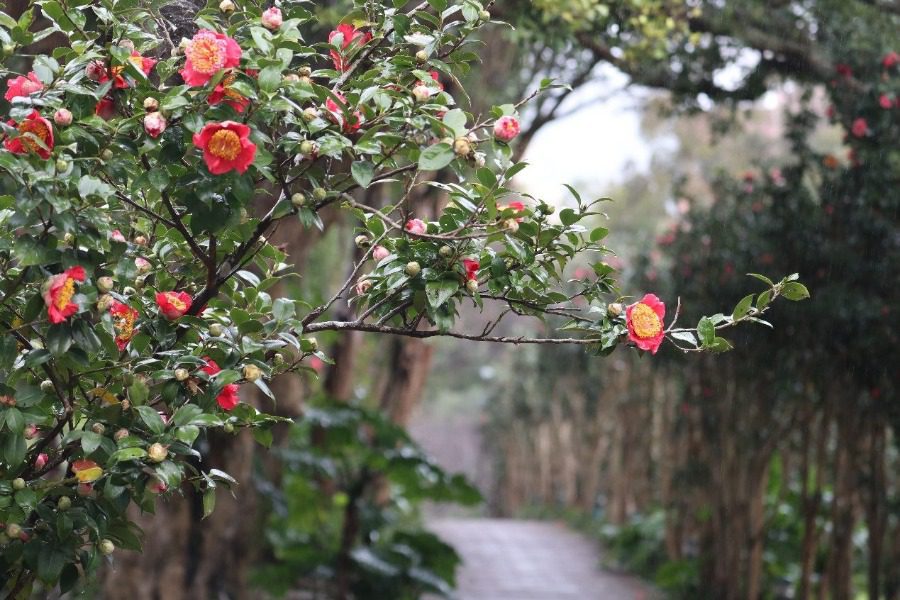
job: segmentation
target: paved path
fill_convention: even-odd
[[[599,565],[598,549],[592,542],[568,529],[562,524],[550,522],[496,519],[452,519],[431,520],[428,527],[457,549],[464,562],[458,574],[458,600],[649,600],[654,597],[649,588],[632,578],[603,570]]]

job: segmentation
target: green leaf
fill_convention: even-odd
[[[138,379],[128,388],[128,397],[133,405],[138,406],[146,403],[149,396],[149,388],[144,382]]]
[[[426,296],[431,307],[435,310],[456,294],[459,289],[458,282],[450,280],[440,280],[426,283]]]
[[[147,452],[143,448],[135,447],[128,448],[123,448],[116,451],[110,456],[110,462],[122,462],[132,460],[140,459],[146,456]]]
[[[278,66],[269,66],[261,70],[258,77],[258,83],[261,90],[265,92],[272,93],[278,89],[282,81],[282,69]]]
[[[460,109],[453,109],[446,113],[443,118],[443,123],[450,129],[451,129],[455,137],[462,137],[467,133],[466,124],[467,119],[465,113]]]
[[[374,166],[372,163],[365,161],[358,161],[351,164],[351,172],[354,179],[362,188],[367,188],[373,179],[374,173]]]
[[[215,507],[216,497],[216,487],[209,487],[204,493],[202,498],[203,510],[203,519],[207,518],[213,511]]]
[[[774,286],[775,285],[773,281],[767,277],[763,275],[755,273],[748,273],[747,275],[755,278],[766,283],[770,286]]]
[[[671,337],[675,339],[680,341],[685,342],[695,347],[698,347],[696,336],[695,338],[694,334],[688,331],[682,331],[678,332],[672,332]]]
[[[273,442],[273,435],[270,429],[263,429],[257,428],[252,430],[252,434],[255,440],[262,445],[267,448],[269,448]]]
[[[92,431],[84,431],[81,437],[81,446],[86,456],[92,454],[100,445],[102,440],[102,436]]]
[[[609,231],[607,228],[597,227],[592,230],[590,234],[590,242],[596,242],[604,238],[608,235]]]
[[[798,282],[790,281],[792,282],[785,283],[780,293],[787,299],[793,301],[800,301],[809,298],[810,296],[809,292],[805,285]]]
[[[166,426],[156,409],[150,406],[137,406],[136,409],[143,421],[154,434],[161,434],[165,430]]]
[[[716,337],[710,344],[705,346],[710,350],[717,353],[729,351],[733,349],[733,347],[729,341],[724,338]]]
[[[732,315],[732,319],[736,321],[747,315],[751,309],[753,304],[754,294],[750,294],[741,299],[734,309]]]
[[[192,423],[196,417],[203,413],[203,411],[199,406],[192,404],[186,404],[175,411],[175,412],[172,416],[171,421],[174,426],[178,427]]]
[[[418,164],[418,168],[425,171],[442,169],[452,162],[455,156],[452,147],[446,143],[438,143],[424,150],[420,155]]]
[[[702,346],[706,347],[713,343],[715,336],[715,327],[712,321],[707,316],[700,319],[697,328],[697,332]]]
[[[756,306],[757,310],[762,311],[770,303],[771,299],[771,290],[766,290],[758,295],[756,302]]]
[[[11,407],[4,411],[6,426],[9,431],[15,434],[20,434],[23,432],[25,424],[25,419],[23,413],[15,407]]]
[[[574,210],[570,208],[565,208],[560,213],[560,221],[566,226],[572,225],[577,222],[581,219],[581,215]]]

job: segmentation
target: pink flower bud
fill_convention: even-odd
[[[35,424],[27,424],[24,430],[24,435],[27,440],[34,439],[37,435],[39,430]]]
[[[372,255],[374,260],[379,261],[383,260],[385,258],[390,255],[390,251],[383,246],[377,245],[373,250]]]
[[[48,455],[45,453],[40,453],[36,458],[34,462],[34,466],[36,470],[40,470],[44,468],[48,461]]]
[[[426,224],[422,220],[418,219],[411,219],[406,223],[405,228],[407,231],[415,235],[420,235],[425,233],[426,229]]]
[[[73,119],[73,115],[69,110],[64,108],[60,108],[55,112],[54,117],[54,121],[56,125],[61,126],[67,126],[71,124]]]
[[[94,60],[88,64],[85,71],[87,78],[93,81],[100,81],[106,74],[106,66],[102,61]]]
[[[117,228],[111,232],[110,237],[111,240],[122,243],[126,243],[126,239],[122,233]]]
[[[851,133],[856,137],[860,138],[865,136],[869,133],[869,128],[866,119],[862,118],[858,118],[853,121],[851,128]]]
[[[151,263],[145,259],[141,257],[137,257],[135,260],[135,265],[138,271],[142,273],[148,272],[151,268]]]
[[[167,124],[166,119],[158,112],[151,112],[145,116],[143,121],[145,130],[147,134],[154,138],[158,137],[165,131]]]
[[[508,142],[515,138],[520,133],[520,126],[518,121],[515,117],[509,116],[503,116],[494,123],[494,135],[496,139],[504,142]]]
[[[879,106],[883,109],[887,110],[892,108],[893,103],[890,97],[886,94],[881,94],[879,98]]]
[[[427,86],[423,85],[418,85],[413,88],[412,93],[414,97],[417,102],[426,102],[431,96],[431,90]]]
[[[282,12],[276,7],[271,7],[263,12],[261,18],[261,22],[263,26],[273,31],[279,29],[283,22]]]
[[[154,479],[149,486],[150,491],[155,494],[161,494],[166,492],[168,488],[166,483],[158,479]]]

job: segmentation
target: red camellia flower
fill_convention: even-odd
[[[628,306],[626,310],[626,321],[629,339],[636,344],[638,348],[656,354],[657,351],[665,336],[663,328],[663,322],[665,315],[665,305],[655,294],[646,294],[640,301]]]
[[[114,87],[118,89],[124,89],[129,87],[129,83],[124,76],[125,66],[119,65],[110,68],[108,72],[104,70],[99,79],[100,84],[112,78],[114,81]],[[146,75],[148,76],[157,62],[155,59],[144,57],[134,50],[131,55],[127,60]]]
[[[440,82],[439,75],[439,71],[433,70],[428,72],[432,79],[436,84],[437,88],[442,91],[444,90],[444,85]],[[427,85],[424,81],[417,81],[415,86],[422,86]]]
[[[11,101],[17,97],[25,97],[43,89],[43,84],[32,70],[27,76],[18,76],[12,79],[7,82],[7,91],[4,97],[7,101]]]
[[[187,313],[191,306],[192,301],[190,295],[184,292],[167,291],[169,292],[156,292],[156,301],[160,310],[165,317],[170,320],[175,320]]]
[[[495,138],[503,142],[508,142],[515,138],[520,133],[520,125],[517,119],[514,117],[506,115],[500,118],[494,123],[494,134]]]
[[[516,214],[523,213],[526,207],[524,203],[520,201],[513,201],[508,204],[497,206],[498,211],[514,210]],[[515,220],[517,222],[522,222],[525,217],[516,217]]]
[[[466,279],[471,281],[472,280],[477,280],[477,273],[480,268],[480,264],[478,260],[469,258],[466,258],[461,260],[466,273]]]
[[[892,108],[893,102],[890,97],[886,94],[881,94],[879,98],[879,106],[883,109],[887,110]]]
[[[900,54],[894,51],[891,51],[884,56],[882,60],[882,64],[884,68],[891,68],[899,63],[900,63]]]
[[[49,159],[54,146],[54,137],[51,123],[39,114],[35,109],[30,114],[18,124],[11,120],[6,124],[17,127],[19,136],[4,141],[4,148],[16,154],[25,154],[29,152],[33,152],[43,159]],[[36,138],[42,142],[44,147],[37,143]]]
[[[854,120],[851,128],[851,132],[854,136],[859,138],[863,137],[867,134],[869,130],[868,125],[866,119],[860,117]]]
[[[42,295],[48,310],[48,315],[50,322],[56,324],[61,323],[77,312],[79,306],[71,301],[75,291],[75,283],[85,281],[85,272],[82,266],[76,266],[68,269],[64,272],[53,276],[44,284]]]
[[[230,106],[238,113],[242,113],[249,104],[251,102],[231,87],[237,76],[233,73],[228,73],[223,78],[210,94],[207,99],[209,105],[215,105],[224,102]]]
[[[358,111],[354,112],[353,116],[345,119],[342,107],[340,106],[330,98],[327,97],[325,107],[332,119],[337,123],[341,124],[344,132],[351,133],[359,129],[362,121],[362,114]],[[346,99],[340,92],[334,92],[337,97],[346,105]]]
[[[235,40],[224,34],[204,29],[199,31],[188,43],[184,51],[186,58],[185,67],[179,72],[187,85],[194,86],[203,86],[217,73],[223,69],[238,67],[242,54],[242,50]]]
[[[194,134],[193,139],[194,146],[203,149],[203,156],[210,173],[217,175],[226,173],[232,170],[236,170],[240,173],[244,173],[253,161],[256,153],[256,145],[249,140],[250,128],[243,124],[231,121],[226,121],[219,123],[207,123],[199,133]]]
[[[350,65],[344,58],[342,52],[347,50],[352,43],[357,43],[361,46],[367,44],[372,38],[371,32],[363,32],[359,30],[351,24],[341,24],[329,34],[328,41],[330,44],[336,36],[341,35],[343,38],[341,52],[339,52],[335,49],[330,50],[330,54],[335,66],[335,69],[342,72],[346,71]]]
[[[118,301],[114,301],[109,311],[113,319],[113,325],[116,332],[115,341],[120,351],[124,350],[130,340],[133,336],[135,331],[134,324],[138,316],[138,311],[127,305]]]
[[[114,99],[110,96],[106,96],[97,103],[95,107],[95,114],[105,120],[109,120],[115,116],[116,107]]]
[[[216,401],[223,410],[230,411],[234,409],[238,403],[238,384],[226,384],[218,395]],[[207,364],[200,369],[211,377],[219,373],[221,369],[214,360],[208,357],[203,357]]]
[[[835,67],[836,72],[843,77],[847,77],[848,78],[853,76],[852,68],[848,65],[843,63],[838,63]]]

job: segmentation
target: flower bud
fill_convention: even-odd
[[[261,24],[268,29],[274,31],[279,29],[283,22],[282,14],[279,8],[273,6],[264,11],[261,16]]]
[[[481,10],[479,13],[479,18],[484,21],[489,21],[491,17],[491,15],[489,11],[485,10]]]
[[[174,372],[175,379],[180,382],[187,380],[190,374],[188,370],[184,368],[177,368]]]
[[[305,194],[298,192],[291,195],[291,202],[294,207],[299,208],[304,207],[306,200]]]
[[[443,245],[439,250],[439,253],[442,257],[447,258],[451,257],[454,251],[452,247],[447,245]]]
[[[113,437],[115,441],[119,441],[130,435],[129,429],[123,428],[119,428],[115,433]]]
[[[132,40],[126,38],[118,41],[118,47],[126,49],[129,52],[133,52],[136,50],[136,46]]]
[[[107,148],[108,149],[104,149],[101,153],[101,157],[104,161],[108,161],[112,159],[114,156],[114,154],[112,150]]]
[[[91,497],[94,495],[94,491],[93,487],[91,483],[80,483],[76,489],[78,495],[84,497]]]
[[[2,45],[2,51],[3,55],[8,55],[12,54],[15,50],[16,49],[16,45],[12,43],[7,43]]]
[[[554,205],[543,203],[538,207],[540,212],[546,215],[550,215],[554,213],[556,209]]]
[[[607,308],[607,312],[609,316],[614,318],[619,316],[623,313],[624,309],[623,305],[620,303],[610,303]]]
[[[272,358],[273,364],[276,366],[281,366],[285,364],[285,359],[283,354],[279,353],[275,353],[273,357]]]
[[[221,324],[217,323],[212,323],[209,327],[209,333],[214,337],[221,337],[224,332],[224,328]]]
[[[156,98],[152,97],[148,97],[144,99],[143,104],[144,109],[148,112],[154,112],[158,110],[159,106],[159,102]]]
[[[416,63],[423,64],[427,62],[429,57],[427,52],[423,50],[419,50],[415,55]]]
[[[65,159],[60,158],[56,160],[55,164],[57,172],[65,172],[68,168],[69,164]]]
[[[499,118],[494,125],[494,138],[500,141],[507,143],[516,137],[520,131],[520,126],[518,120],[512,116],[507,115]]]
[[[140,276],[135,279],[133,283],[135,289],[139,290],[144,288],[145,283],[146,279],[146,275],[142,276]]]
[[[128,296],[133,296],[137,294],[137,290],[133,287],[129,286],[126,286],[122,291],[123,295]]]
[[[168,452],[167,448],[163,445],[159,443],[153,443],[148,449],[148,457],[152,462],[159,463],[165,460],[168,456]]]
[[[318,341],[315,337],[311,337],[307,339],[307,341],[313,351],[317,351],[319,347]]]
[[[19,477],[20,478],[15,478],[12,482],[13,489],[18,490],[22,490],[26,488],[26,483],[23,478]]]
[[[298,74],[303,77],[310,77],[312,73],[312,68],[308,65],[302,65],[298,70]]]
[[[126,411],[130,409],[131,404],[129,400],[128,399],[124,399],[120,404],[120,409],[121,407],[122,411]]]
[[[468,139],[464,137],[460,137],[455,140],[453,144],[453,149],[456,154],[463,157],[468,156],[472,151],[470,143]]]
[[[313,158],[317,157],[318,151],[318,144],[310,140],[304,140],[299,146],[299,151],[304,157]]]
[[[63,241],[67,244],[71,244],[74,242],[75,238],[73,234],[69,232],[68,232],[64,234]]]
[[[150,262],[144,258],[138,256],[135,260],[135,265],[139,273],[145,273],[149,272],[152,266]]]
[[[429,100],[432,94],[431,89],[424,85],[417,85],[412,89],[412,93],[414,98],[417,102],[423,103]]]
[[[322,201],[326,199],[328,194],[327,190],[321,187],[318,187],[313,190],[313,196],[316,201]]]
[[[359,248],[365,248],[367,247],[372,243],[368,236],[364,235],[357,235],[354,240],[355,245]]]
[[[226,433],[233,433],[235,428],[234,429],[234,425],[230,422],[226,422],[223,426],[223,431]]]
[[[408,276],[412,277],[416,277],[421,271],[421,267],[419,263],[414,261],[408,262],[405,268],[405,272]]]
[[[303,120],[307,122],[311,122],[318,118],[319,118],[320,114],[319,110],[313,107],[309,107],[303,110],[302,116]]]
[[[104,276],[97,279],[97,288],[102,292],[108,292],[114,288],[114,282],[112,278],[108,276]]]
[[[54,123],[59,126],[67,126],[71,124],[73,119],[73,115],[68,109],[64,108],[59,108],[54,114]]]
[[[41,382],[40,387],[41,391],[48,393],[53,392],[55,389],[53,382],[48,379],[46,379]]]
[[[469,279],[466,283],[466,289],[472,294],[476,293],[479,288],[479,283],[477,279]]]
[[[95,433],[99,435],[102,435],[105,431],[105,426],[101,423],[97,422],[99,423],[95,423],[91,426],[91,430]]]
[[[103,78],[106,74],[106,64],[98,60],[93,60],[86,66],[85,73],[87,78],[96,82]]]
[[[26,440],[31,440],[38,436],[39,430],[35,424],[30,423],[25,426],[24,432],[24,436]]]
[[[301,80],[300,76],[294,73],[289,73],[284,75],[283,81],[287,83],[297,83]]]
[[[9,523],[6,527],[6,532],[7,536],[11,539],[15,539],[20,538],[23,532],[21,526],[15,523]]]
[[[167,122],[161,113],[155,111],[147,114],[143,120],[144,129],[147,134],[154,138],[159,137],[165,130],[167,126]]]
[[[254,382],[258,380],[262,375],[262,371],[257,365],[253,364],[248,364],[243,366],[242,372],[244,379],[250,382]]]
[[[58,499],[57,506],[58,510],[64,512],[71,508],[72,503],[70,498],[67,496],[62,496]]]
[[[385,247],[380,245],[376,245],[373,250],[372,256],[375,261],[380,261],[386,258],[390,255],[390,251]]]
[[[222,0],[219,5],[219,9],[222,13],[227,14],[234,12],[235,6],[232,0]]]
[[[104,294],[100,296],[99,295],[96,306],[98,311],[102,313],[108,311],[111,307],[114,300],[109,294]]]
[[[39,470],[43,469],[46,465],[48,461],[48,455],[45,453],[40,453],[35,459],[34,464],[35,470]]]
[[[107,539],[102,539],[98,546],[100,552],[104,555],[108,555],[112,554],[115,550],[115,545],[111,540]]]

